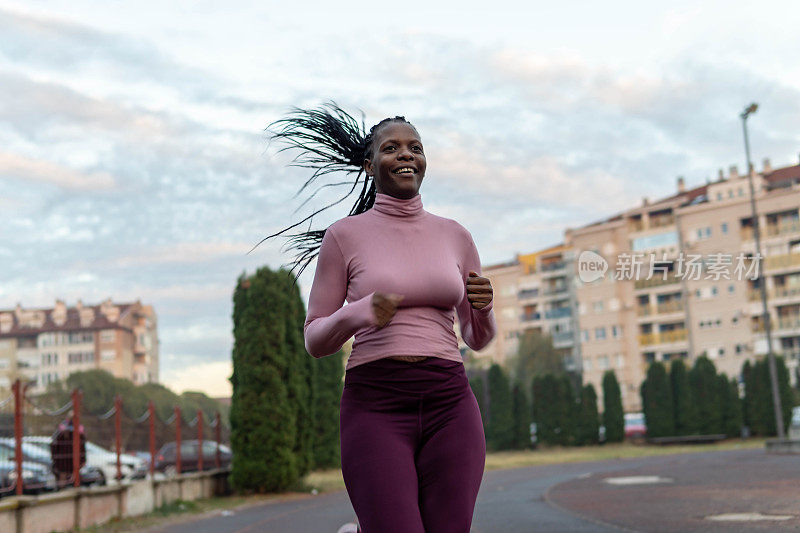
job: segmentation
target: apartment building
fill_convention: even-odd
[[[159,342],[157,332],[157,319],[153,308],[140,302],[115,304],[109,299],[97,305],[87,307],[79,300],[74,307],[68,307],[62,300],[56,300],[54,308],[38,309],[27,309],[18,304],[15,309],[0,310],[0,388],[7,389],[18,378],[31,384],[33,393],[43,391],[50,382],[66,379],[72,372],[98,368],[107,370],[115,376],[129,379],[135,383],[159,382]]]
[[[700,186],[687,188],[683,178],[678,178],[676,194],[653,202],[643,199],[641,204],[607,219],[565,231],[563,245],[517,257],[511,262],[484,267],[483,273],[493,281],[498,332],[496,339],[477,355],[504,365],[516,351],[518,339],[528,327],[551,334],[568,367],[582,372],[584,382],[593,384],[602,403],[602,374],[613,369],[620,383],[625,411],[641,410],[639,388],[650,362],[684,359],[689,366],[703,353],[713,360],[718,369],[733,377],[739,375],[743,362],[768,353],[758,283],[766,283],[773,334],[773,350],[786,356],[793,381],[800,354],[800,165],[773,170],[766,159],[762,170],[753,174],[763,258],[755,257],[749,182],[735,167]],[[580,281],[581,253],[592,251],[608,264],[605,275],[588,283]]]
[[[519,340],[526,330],[534,330],[551,336],[554,346],[563,358],[568,369],[577,370],[579,366],[575,321],[575,308],[574,277],[572,251],[560,244],[531,254],[518,254],[514,260],[506,263],[487,266],[482,269],[482,274],[491,280],[495,299],[494,307],[498,330],[494,340],[476,356],[485,360],[487,366],[492,361],[506,366],[517,352]]]
[[[593,383],[601,395],[602,372],[613,367],[621,384],[626,411],[640,410],[639,386],[650,362],[682,358],[690,365],[697,356],[705,354],[728,376],[738,376],[744,361],[767,353],[760,300],[756,289],[763,279],[770,294],[769,306],[774,332],[774,351],[785,354],[792,375],[800,356],[800,222],[797,211],[800,204],[800,165],[774,170],[766,160],[762,171],[753,175],[756,204],[762,236],[763,261],[755,259],[749,181],[732,166],[727,177],[721,172],[717,180],[688,190],[680,177],[676,194],[652,203],[644,199],[641,205],[598,223],[566,231],[565,242],[575,250],[574,255],[588,249],[602,256],[610,265],[604,278],[588,283],[576,282],[584,382]]]

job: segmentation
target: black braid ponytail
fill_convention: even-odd
[[[308,221],[310,226],[307,231],[290,235],[287,242],[288,248],[298,250],[291,265],[292,272],[299,267],[297,278],[317,255],[326,230],[312,230],[311,225],[314,215],[342,202],[360,186],[360,191],[348,216],[364,213],[373,206],[376,195],[375,181],[364,173],[363,162],[373,156],[373,140],[380,127],[389,122],[401,121],[413,126],[402,115],[384,119],[366,131],[363,111],[360,128],[357,121],[334,102],[323,103],[319,109],[302,109],[294,106],[287,117],[273,122],[265,129],[271,133],[271,139],[277,139],[287,145],[277,152],[295,148],[301,150],[289,165],[315,169],[296,194],[295,198],[320,176],[335,172],[343,172],[356,175],[352,181],[334,182],[319,186],[297,209],[301,208],[323,188],[350,185],[350,190],[335,202],[316,211],[302,220],[262,239],[253,249],[268,239],[278,236]]]

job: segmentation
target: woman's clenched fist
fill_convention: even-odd
[[[378,292],[374,292],[372,299],[372,310],[377,320],[377,324],[378,328],[383,328],[391,319],[395,315],[398,304],[405,298],[401,295],[395,294],[387,294]]]

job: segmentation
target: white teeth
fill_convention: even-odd
[[[395,173],[413,173],[414,171],[413,169],[408,167],[404,167],[395,171]]]

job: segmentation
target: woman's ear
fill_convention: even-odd
[[[364,159],[364,162],[363,167],[368,177],[369,176],[373,176],[373,167],[372,163],[370,159]]]

